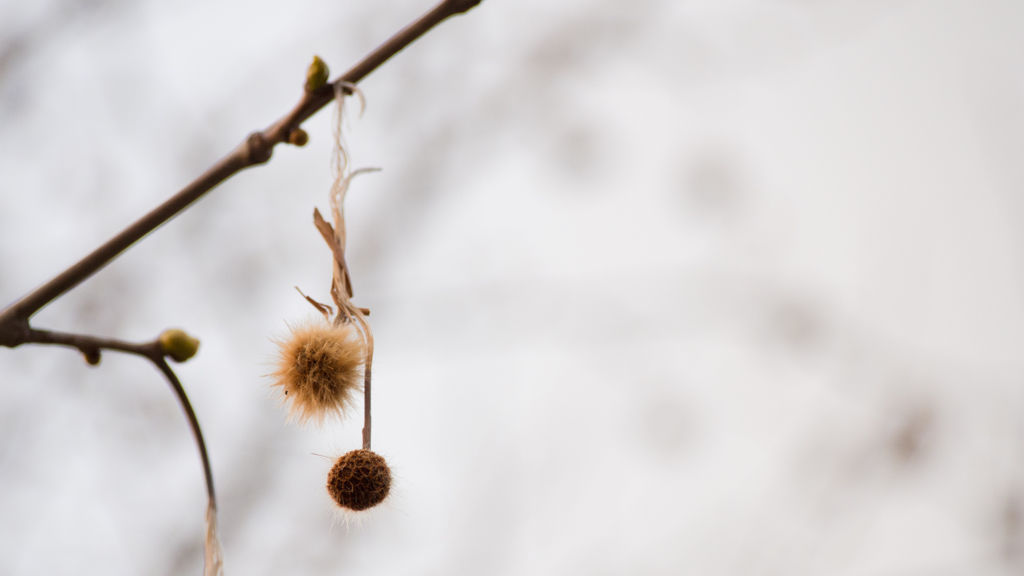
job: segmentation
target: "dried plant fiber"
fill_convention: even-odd
[[[217,525],[216,508],[212,500],[208,505],[206,517],[205,553],[204,572],[204,576],[223,576],[223,555],[219,540],[217,533]]]

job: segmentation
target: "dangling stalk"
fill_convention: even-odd
[[[371,450],[371,388],[374,341],[371,329],[362,310],[351,302],[353,291],[344,252],[347,240],[347,235],[344,217],[344,203],[351,180],[357,175],[380,170],[376,168],[364,168],[351,171],[348,152],[343,139],[344,105],[346,95],[355,94],[360,99],[361,109],[365,107],[365,100],[360,90],[353,84],[340,82],[335,85],[336,108],[334,130],[335,145],[332,166],[335,178],[330,191],[330,206],[334,222],[332,250],[335,254],[331,294],[338,308],[335,324],[354,323],[362,336],[365,349],[364,366],[364,405],[363,450]],[[317,226],[323,234],[330,226],[324,226],[317,222]],[[320,217],[317,211],[313,218]]]
[[[144,343],[133,343],[114,339],[36,329],[30,329],[26,336],[26,343],[66,346],[78,349],[91,365],[100,364],[102,351],[109,350],[137,355],[148,359],[165,377],[176,396],[187,419],[200,455],[208,498],[208,504],[205,518],[206,524],[204,576],[222,576],[222,552],[217,534],[217,507],[211,466],[206,446],[197,416],[180,381],[164,357],[170,357],[179,363],[193,357],[200,343],[178,330],[167,330],[156,340]],[[165,341],[164,336],[177,332],[192,342],[184,345],[188,350],[181,348],[182,341],[173,339]]]
[[[179,380],[162,355],[150,358],[161,372],[165,375],[180,402],[188,420],[200,453],[205,478],[208,497],[208,503],[205,519],[206,529],[204,543],[204,576],[221,576],[223,572],[223,554],[218,536],[216,495],[214,489],[212,471],[208,456],[206,447],[197,417]]]

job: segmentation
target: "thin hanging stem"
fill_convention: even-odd
[[[373,340],[372,334],[367,337],[367,351],[364,372],[364,426],[362,432],[364,450],[371,450],[371,378],[373,347]],[[369,326],[363,321],[362,323],[365,327],[368,332]]]
[[[213,481],[213,477],[206,446],[199,423],[191,404],[179,380],[164,358],[162,356],[156,359],[150,358],[167,379],[177,396],[188,421],[199,451],[204,471],[208,500],[207,510],[205,519],[206,525],[206,533],[204,541],[204,576],[221,576],[223,569],[223,556],[217,532],[217,504]]]
[[[192,406],[178,378],[164,358],[151,359],[156,367],[164,374],[175,393],[185,413],[199,451],[204,471],[207,492],[210,505],[216,510],[216,497],[214,488],[212,471],[206,446],[199,423]]]
[[[349,154],[345,145],[343,131],[346,94],[356,94],[360,99],[361,105],[365,108],[365,101],[355,85],[344,85],[339,83],[335,86],[337,107],[335,112],[334,133],[335,143],[332,161],[332,166],[335,178],[329,194],[329,200],[334,226],[327,224],[320,215],[318,210],[314,210],[314,222],[331,249],[334,256],[331,294],[339,310],[334,320],[335,324],[354,323],[362,337],[365,348],[364,365],[364,405],[363,450],[371,450],[371,391],[374,342],[372,331],[361,308],[356,307],[352,302],[353,290],[344,252],[347,240],[347,233],[344,215],[344,203],[352,179],[357,175],[379,170],[375,168],[363,168],[351,171]]]

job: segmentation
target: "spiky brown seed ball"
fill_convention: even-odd
[[[316,320],[293,326],[287,339],[279,341],[280,348],[276,369],[271,375],[274,379],[273,384],[283,390],[291,417],[301,421],[319,424],[329,415],[341,416],[346,408],[352,404],[355,394],[362,389],[362,367],[364,360],[364,344],[358,332],[351,324],[336,326],[320,320]]]
[[[380,504],[389,494],[391,482],[391,473],[384,458],[368,450],[354,450],[338,458],[328,475],[327,488],[329,494],[340,507],[354,511],[362,511]]]

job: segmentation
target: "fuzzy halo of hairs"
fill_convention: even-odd
[[[278,340],[279,352],[275,370],[270,375],[273,379],[272,385],[283,392],[285,402],[288,406],[290,418],[303,423],[312,423],[319,426],[330,416],[342,417],[362,388],[365,347],[364,340],[356,327],[348,323],[333,324],[321,319],[312,319],[290,327],[290,333],[286,338]]]

